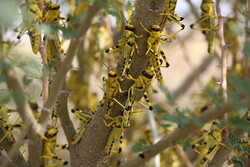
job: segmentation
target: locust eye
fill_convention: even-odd
[[[161,31],[160,30],[160,28],[156,27],[152,27],[152,29],[150,30],[157,32]]]
[[[135,31],[135,27],[132,25],[126,25],[125,28],[127,30],[135,32],[133,31]]]
[[[155,32],[159,32],[161,29],[159,25],[153,25],[151,29],[151,30]]]
[[[108,76],[111,77],[116,77],[116,73],[114,72],[109,72]]]
[[[219,123],[215,121],[211,124],[216,125]]]
[[[147,78],[152,79],[153,77],[153,75],[151,75],[145,71],[142,72],[143,76],[145,76]]]
[[[51,6],[47,8],[49,8],[49,10],[59,10],[60,8],[60,6]]]

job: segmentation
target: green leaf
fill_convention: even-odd
[[[1,61],[0,62],[0,69],[5,69],[10,68],[11,62],[7,59],[6,58]]]
[[[63,27],[59,29],[63,32],[63,37],[67,39],[73,38],[77,37],[77,31],[76,31],[79,26],[80,25],[77,25],[73,26],[69,26],[66,28]]]
[[[27,86],[34,80],[26,74],[26,75],[23,76],[23,82],[25,86]]]
[[[245,166],[243,161],[236,156],[234,155],[231,160],[236,166],[239,166],[240,164],[240,167],[244,167]]]
[[[165,95],[168,100],[168,102],[170,105],[175,107],[176,105],[177,107],[176,103],[175,103],[173,98],[171,94],[168,90],[168,88],[163,85],[158,84],[160,85],[158,85],[159,88]]]
[[[169,131],[173,130],[172,129],[171,130],[172,126],[171,124],[162,124],[161,127],[166,130]]]
[[[162,108],[158,105],[154,105],[153,108],[153,112],[157,114],[160,114],[168,112]]]
[[[57,61],[55,59],[53,60],[47,64],[44,64],[44,69],[50,72],[52,72],[54,66],[56,65]]]
[[[0,75],[0,84],[2,82],[6,82],[6,78],[2,75]]]
[[[139,142],[144,145],[148,144],[147,143],[146,139],[139,139]]]
[[[239,141],[240,141],[238,137],[230,132],[228,136],[228,140],[230,144],[231,143],[233,145],[237,143],[239,143]]]
[[[185,139],[187,140],[179,140],[178,143],[179,144],[183,147],[184,150],[187,150],[189,147],[192,140],[189,138]]]
[[[243,145],[244,143],[242,140],[235,135],[230,132],[228,136],[228,144],[231,148],[235,150],[237,149],[242,151],[243,152],[247,152],[248,148]]]
[[[221,129],[225,127],[226,125],[226,123],[222,122],[219,123],[215,125]]]
[[[109,8],[105,9],[105,11],[106,13],[116,17],[117,18],[117,22],[121,22],[121,15],[120,11],[114,8]]]
[[[250,127],[247,122],[243,119],[237,116],[233,117],[230,117],[227,122],[228,125],[230,126],[234,126],[242,129],[248,133],[250,133]]]
[[[54,24],[50,23],[42,23],[39,27],[40,30],[47,35],[49,39],[55,39],[55,34],[58,34],[58,32],[60,28],[60,27]]]
[[[191,121],[188,117],[187,115],[186,117],[186,113],[190,111],[186,109],[187,110],[183,110],[181,111],[177,108],[175,113],[173,114],[165,113],[163,117],[164,120],[169,120],[167,121],[175,122],[181,127],[185,129],[189,127],[188,126],[191,122]]]
[[[245,10],[243,10],[239,8],[238,11],[242,16],[246,17],[246,13]]]
[[[243,54],[249,58],[250,58],[250,43],[245,43],[245,44],[242,50]]]
[[[147,145],[149,146],[144,146],[143,149],[144,152],[147,152],[151,150],[154,150],[156,148],[152,145]]]
[[[3,31],[8,29],[18,17],[18,7],[17,3],[13,0],[0,0],[0,20],[1,30],[3,30]],[[5,32],[0,32],[3,33]]]
[[[129,10],[133,12],[134,8],[133,10],[134,7],[134,3],[131,1],[129,1],[126,6],[126,9]]]
[[[220,104],[220,103],[224,102],[223,98],[220,96],[218,92],[216,92],[209,88],[207,88],[206,87],[205,92],[207,95],[208,96],[212,98],[210,99],[214,99],[213,100],[216,104]]]
[[[139,152],[143,151],[143,147],[140,143],[136,143],[132,148],[132,151],[135,152]]]
[[[139,141],[132,147],[132,151],[135,152],[139,152],[144,151],[145,152],[155,149],[154,146],[150,145],[147,145],[147,140],[145,139],[139,139]]]
[[[0,90],[0,104],[5,104],[9,102],[11,98],[10,92],[7,90]]]
[[[110,0],[93,0],[91,1],[96,2],[102,5],[104,7],[102,8],[107,8],[110,2],[108,1]]]
[[[235,92],[238,92],[238,94],[244,94],[249,97],[250,97],[250,91],[249,87],[250,83],[249,81],[239,77],[231,75],[229,78],[230,83],[232,83],[232,85],[234,88]]]
[[[230,31],[231,31],[235,34],[242,36],[244,33],[244,28],[242,27],[244,27],[242,23],[238,21],[239,22],[236,22],[232,21],[234,22],[229,22],[229,27]],[[239,25],[240,23],[240,27]]]

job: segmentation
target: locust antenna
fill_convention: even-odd
[[[107,66],[109,65],[106,65],[104,62],[103,64],[110,70],[111,69]]]
[[[122,11],[120,11],[121,14],[126,22],[126,24],[128,24],[128,20],[127,20]]]
[[[105,91],[102,87],[98,85],[99,88],[103,90],[104,93]]]

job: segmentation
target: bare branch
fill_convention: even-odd
[[[157,131],[157,127],[156,122],[154,118],[153,112],[149,110],[146,110],[148,117],[151,129],[153,141],[154,145],[157,141],[158,142],[159,137]],[[155,156],[154,161],[154,167],[160,167],[160,154],[159,154]]]
[[[224,19],[221,15],[220,6],[220,0],[217,0],[216,8],[219,22],[219,27],[218,36],[220,41],[221,53],[221,80],[222,96],[226,101],[227,99],[227,62],[226,51],[224,35]]]
[[[190,162],[189,158],[181,146],[176,145],[175,148],[178,154],[181,158],[186,166],[188,167],[192,167],[193,166],[191,160]]]

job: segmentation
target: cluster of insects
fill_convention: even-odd
[[[121,147],[124,131],[130,126],[129,119],[133,111],[133,105],[135,101],[139,102],[143,95],[148,105],[141,104],[151,111],[153,109],[150,101],[148,97],[148,89],[154,76],[156,76],[156,78],[160,84],[164,84],[164,82],[161,71],[161,67],[169,67],[169,63],[161,47],[161,44],[166,44],[168,40],[165,39],[173,38],[175,39],[175,35],[184,29],[185,25],[181,23],[184,18],[174,12],[175,11],[177,0],[166,0],[165,11],[158,14],[158,15],[163,17],[160,25],[152,25],[151,30],[147,29],[139,19],[138,20],[143,29],[149,34],[147,41],[147,50],[145,54],[147,57],[150,53],[148,68],[135,80],[130,74],[130,69],[133,59],[136,54],[139,56],[143,56],[139,50],[136,40],[144,36],[135,34],[135,28],[131,23],[131,17],[126,25],[122,39],[120,39],[114,47],[106,49],[106,53],[116,52],[120,52],[124,60],[121,74],[117,74],[115,67],[109,68],[108,78],[103,78],[104,84],[103,84],[105,93],[100,105],[103,106],[105,101],[107,100],[107,106],[104,118],[105,124],[113,129],[108,140],[106,150],[106,155],[109,156],[111,152],[121,152],[122,148]],[[217,17],[214,11],[214,3],[210,0],[203,0],[201,6],[202,11],[201,18],[196,22],[189,26],[193,29],[195,25],[201,23],[201,28],[196,28],[194,29],[202,30],[208,41],[208,52],[213,55],[214,51],[214,41],[216,28],[215,21]],[[171,23],[175,23],[181,26],[181,29],[170,35],[163,34],[161,32],[166,25]],[[110,117],[110,113],[115,102],[122,106],[124,110],[122,115],[115,118]],[[134,81],[134,84],[127,90],[121,90],[120,82],[124,80],[124,78],[130,79]],[[123,93],[128,92],[128,98],[124,107],[115,97],[118,93]],[[115,139],[119,139],[120,143],[118,151],[112,151],[112,147]],[[113,120],[108,125],[105,121],[109,119]],[[166,37],[164,40],[160,37]],[[162,65],[164,61],[165,65]]]
[[[46,32],[42,29],[42,25],[46,25],[51,28],[58,30],[65,25],[69,20],[60,16],[60,7],[59,3],[54,3],[50,0],[19,0],[18,3],[22,18],[22,23],[14,29],[18,32],[17,39],[21,39],[24,34],[28,34],[30,41],[31,47],[34,54],[37,54],[41,49],[45,49],[48,64],[53,65],[49,78],[49,89],[53,83],[53,78],[56,73],[60,63],[60,55],[64,52],[61,45],[61,40],[58,35],[57,31]],[[65,149],[69,149],[67,144],[64,145],[57,143],[57,136],[58,132],[57,121],[58,114],[60,114],[60,103],[58,100],[52,112],[51,119],[52,121],[51,125],[48,124],[45,134],[38,134],[42,139],[42,155],[40,158],[42,166],[59,166],[68,164],[68,161],[61,158],[56,155],[59,150]],[[16,110],[9,109],[4,106],[0,106],[1,110],[1,113],[5,113],[5,116],[1,114],[1,134],[0,143],[5,142],[9,143],[11,145],[15,144],[15,135],[20,135],[16,129],[23,130],[23,123],[19,115],[17,119],[13,124],[9,123],[8,117],[12,115],[16,115]],[[34,100],[32,98],[29,102],[30,107],[36,120],[38,120],[40,115],[38,103]],[[40,95],[44,94],[43,89]]]
[[[43,24],[43,23],[52,25],[59,28],[60,26],[65,24],[65,23],[68,19],[61,17],[60,16],[60,5],[57,3],[53,3],[52,4],[50,0],[40,0],[42,1],[34,0],[26,0],[24,1],[19,1],[19,6],[21,11],[22,19],[22,23],[15,29],[20,32],[19,33],[17,37],[19,39],[23,36],[26,31],[28,32],[33,53],[37,54],[37,53],[42,46],[41,39],[42,32],[41,31],[39,27],[39,24]],[[53,33],[46,35],[53,41],[51,41],[47,43],[46,41],[46,48],[48,56],[48,61],[51,62],[53,58],[52,52],[51,50],[54,46],[57,51],[62,52],[63,50],[61,47],[61,42],[59,38],[57,33],[53,32]],[[44,5],[44,9],[39,6],[41,3]]]
[[[212,123],[210,128],[208,132],[203,132],[203,135],[199,138],[193,141],[192,148],[193,148],[195,152],[197,152],[200,157],[201,157],[200,159],[199,166],[207,166],[207,165],[216,153],[220,148],[222,146],[227,147],[225,148],[230,149],[229,147],[222,143],[221,144],[222,140],[223,130],[225,128],[221,128],[217,125],[219,125],[219,121],[215,120]],[[199,151],[198,151],[197,147],[205,147],[207,151],[206,151],[205,155]],[[206,141],[204,138],[206,138],[207,137]]]
[[[68,149],[68,145],[66,144],[62,145],[62,144],[57,143],[57,138],[58,128],[54,125],[47,125],[47,130],[44,135],[39,133],[39,137],[40,135],[42,139],[42,156],[40,157],[41,161],[44,166],[52,166],[65,165],[69,162],[61,158],[56,155],[57,152],[63,149]],[[22,135],[20,133],[23,128],[23,122],[20,117],[19,115],[14,123],[9,123],[9,117],[13,114],[15,117],[15,113],[17,113],[17,110],[13,109],[9,109],[9,108],[1,104],[0,109],[1,114],[0,119],[0,144],[4,143],[3,147],[7,144],[11,146],[13,146],[16,142],[16,140],[14,136],[18,136]],[[35,119],[39,119],[40,114],[39,109],[39,107],[37,103],[34,99],[30,99],[29,101],[29,105],[31,110],[34,115]]]
[[[104,78],[104,87],[105,93],[101,103],[101,107],[107,100],[107,106],[104,119],[105,125],[112,128],[110,136],[108,140],[105,153],[107,157],[112,153],[120,153],[122,150],[122,141],[124,136],[124,132],[130,125],[129,120],[133,112],[133,105],[135,101],[141,103],[140,100],[144,95],[144,97],[148,105],[141,104],[151,111],[153,108],[148,97],[148,89],[154,76],[160,84],[164,84],[163,78],[161,72],[161,67],[169,67],[169,63],[161,47],[161,44],[165,44],[167,40],[160,39],[163,37],[175,39],[175,35],[184,29],[186,27],[181,22],[184,18],[175,13],[175,8],[178,0],[166,0],[166,7],[164,12],[158,14],[163,17],[162,21],[160,25],[152,25],[151,29],[147,29],[139,19],[138,20],[143,29],[149,34],[147,41],[147,49],[145,54],[146,56],[150,54],[149,59],[149,63],[146,70],[136,79],[130,75],[131,70],[130,69],[133,59],[135,55],[144,56],[140,52],[136,41],[144,35],[135,35],[135,27],[129,22],[127,23],[122,39],[119,40],[116,46],[106,49],[106,53],[116,52],[120,52],[124,60],[121,74],[116,74],[116,68],[113,67],[109,69],[108,79]],[[200,155],[201,159],[198,166],[207,166],[221,146],[231,149],[229,147],[222,143],[223,128],[218,127],[219,121],[214,120],[208,133],[206,133],[197,140],[193,142],[193,149]],[[215,14],[214,3],[212,0],[203,0],[201,4],[201,18],[194,23],[190,25],[190,28],[200,30],[206,35],[206,39],[208,42],[208,54],[214,54],[215,40],[215,34],[218,28],[217,27],[215,19],[219,17]],[[182,28],[171,35],[166,35],[161,32],[165,25],[170,24],[171,23],[177,23]],[[122,116],[118,116],[114,118],[110,117],[110,113],[115,102],[124,108]],[[127,90],[121,90],[120,82],[124,80],[124,78],[133,80],[134,84]],[[118,100],[114,99],[118,93],[123,93],[127,91],[128,97],[124,107]],[[119,139],[119,146],[118,150],[112,150],[115,139]],[[196,148],[204,145],[208,152],[204,153],[199,152]],[[196,24],[200,24],[201,28],[194,28]],[[111,122],[107,124],[106,120],[111,120]],[[207,138],[206,142],[203,138]],[[204,142],[198,142],[202,140]]]
[[[120,153],[122,150],[122,143],[124,132],[130,125],[129,120],[131,115],[134,111],[133,106],[134,102],[138,102],[148,109],[153,110],[148,94],[152,79],[156,76],[156,78],[160,84],[164,84],[164,83],[160,68],[163,67],[169,67],[169,63],[161,47],[161,43],[166,44],[166,40],[161,39],[161,37],[171,38],[175,38],[174,35],[175,35],[186,27],[180,22],[183,18],[175,13],[176,1],[173,3],[170,1],[166,1],[165,11],[159,14],[159,16],[163,16],[162,25],[152,25],[151,29],[149,30],[144,26],[142,22],[138,19],[139,22],[142,27],[149,36],[147,40],[147,50],[145,54],[140,53],[136,40],[144,36],[135,34],[135,27],[131,23],[131,17],[125,27],[125,30],[123,36],[114,47],[106,49],[106,53],[116,52],[120,52],[123,59],[122,72],[118,75],[115,67],[109,68],[108,79],[104,78],[104,89],[105,93],[100,105],[103,106],[105,101],[107,101],[107,106],[104,118],[104,121],[107,127],[112,127],[112,131],[108,140],[105,153],[107,157],[112,153]],[[149,58],[149,62],[147,67],[138,78],[134,78],[130,75],[131,69],[130,69],[135,55],[141,56],[148,56]],[[168,35],[161,33],[162,29],[161,26],[163,27],[169,23],[175,23],[179,24],[183,28],[172,35]],[[115,102],[119,104],[124,110],[122,112],[122,116],[118,116],[114,118],[112,118],[110,113]],[[134,81],[134,84],[127,90],[122,90],[120,84],[125,78],[129,79]],[[124,93],[126,92],[128,96],[125,106],[124,106],[115,98],[118,93]],[[118,139],[120,142],[119,146],[118,151],[113,151],[112,149],[115,139]],[[140,101],[143,96],[148,104],[146,105],[141,102]],[[106,120],[111,120],[111,123],[106,123]],[[166,63],[163,66],[163,60]]]

